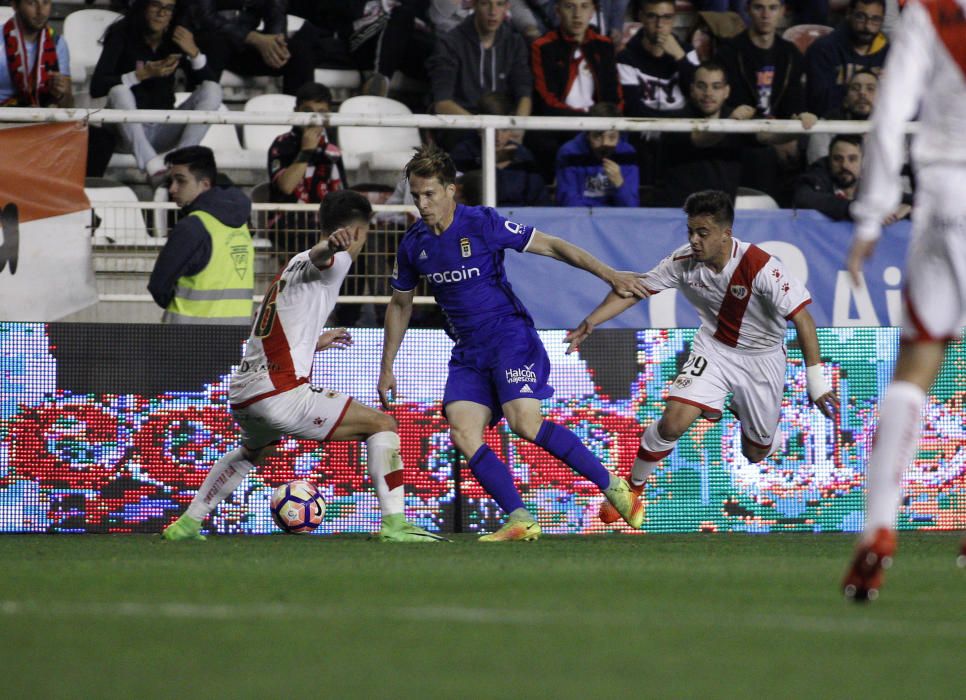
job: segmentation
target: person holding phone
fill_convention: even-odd
[[[187,73],[191,83],[198,86],[178,108],[189,110],[217,110],[221,104],[222,92],[204,54],[200,50],[191,31],[173,21],[179,5],[179,0],[135,0],[122,18],[108,28],[103,39],[104,47],[93,74],[90,93],[92,97],[107,97],[107,108],[126,109],[175,109],[175,73],[180,67]],[[157,178],[165,173],[164,152],[200,144],[208,128],[208,124],[141,124],[127,123],[118,125],[122,149],[134,154],[138,166],[150,178]]]

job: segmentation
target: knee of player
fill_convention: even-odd
[[[687,427],[672,426],[662,418],[658,423],[657,430],[659,437],[663,440],[669,442],[674,442],[681,438],[686,431]]]
[[[742,445],[742,452],[746,459],[751,463],[756,463],[760,462],[766,458],[769,450],[746,445]]]
[[[373,420],[372,430],[372,434],[380,432],[398,432],[398,421],[392,416],[385,413],[377,412]]]

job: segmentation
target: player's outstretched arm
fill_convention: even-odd
[[[615,270],[582,248],[557,237],[535,230],[534,231],[526,252],[547,256],[566,263],[574,267],[588,271],[609,284],[620,297],[644,298],[649,295],[640,274],[632,272]]]
[[[396,381],[393,369],[394,361],[400,347],[411,317],[414,291],[403,292],[394,290],[386,312],[385,321],[383,350],[377,389],[381,403],[386,410],[390,409],[390,401],[396,399]]]
[[[796,327],[799,343],[805,360],[807,389],[810,399],[826,417],[832,418],[839,405],[839,398],[829,385],[824,375],[815,323],[809,312],[803,308],[790,319]]]
[[[594,330],[600,324],[618,315],[638,302],[637,296],[622,297],[612,291],[576,328],[568,332],[564,339],[567,344],[566,354],[570,354],[577,350],[579,346]]]

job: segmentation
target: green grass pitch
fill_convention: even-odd
[[[356,537],[211,537],[207,543],[164,543],[156,536],[0,536],[0,697],[21,698],[528,698],[922,698],[961,697],[966,669],[966,572],[955,567],[957,535],[905,533],[880,601],[864,607],[843,601],[837,590],[854,538],[842,535],[722,535],[547,537],[537,543],[481,544],[467,535],[439,545],[384,545]]]

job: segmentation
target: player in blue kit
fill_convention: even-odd
[[[411,316],[414,291],[420,276],[425,277],[447,320],[447,332],[455,342],[442,404],[454,443],[465,456],[476,479],[509,516],[505,525],[496,532],[479,538],[483,541],[537,540],[542,529],[525,506],[507,465],[483,442],[484,430],[505,415],[512,432],[539,446],[597,485],[627,523],[639,529],[645,512],[625,481],[611,474],[572,431],[543,419],[539,401],[554,395],[548,383],[550,362],[529,314],[508,283],[503,261],[505,249],[548,256],[589,272],[607,282],[618,295],[644,297],[647,293],[636,273],[616,271],[581,248],[528,226],[507,220],[490,207],[458,205],[455,200],[455,168],[449,156],[432,145],[419,149],[404,171],[421,220],[411,226],[400,243],[391,283],[394,291],[386,313],[384,342],[378,392],[386,409],[397,388],[393,365]]]

